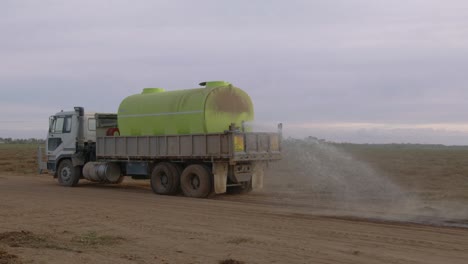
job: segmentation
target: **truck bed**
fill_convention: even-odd
[[[281,138],[279,133],[246,133],[228,132],[226,133],[204,134],[182,135],[150,136],[130,136],[98,137],[96,141],[96,153],[98,159],[112,160],[135,159],[148,160],[163,159],[192,160],[196,159],[209,160],[229,160],[230,162],[262,160],[267,161],[281,159],[280,148],[280,142]]]

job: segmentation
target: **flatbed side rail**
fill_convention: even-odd
[[[105,137],[97,137],[96,152],[98,158],[126,159],[131,158],[147,158],[151,159],[160,158],[198,158],[223,159],[232,157],[232,144],[230,138],[230,133],[224,134],[206,134],[184,135],[152,136],[127,136]]]

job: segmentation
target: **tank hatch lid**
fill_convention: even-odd
[[[144,88],[142,92],[142,94],[147,94],[154,93],[163,92],[166,90],[163,88]]]
[[[231,84],[231,83],[224,81],[207,81],[199,83],[200,86],[205,86],[207,88],[212,88],[216,87],[227,86]]]

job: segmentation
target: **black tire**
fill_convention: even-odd
[[[242,182],[242,185],[238,186],[227,187],[226,193],[229,194],[243,194],[248,193],[252,191],[252,182],[250,181],[246,182]]]
[[[187,167],[183,170],[180,181],[182,191],[185,196],[197,198],[203,198],[208,196],[212,191],[212,174],[208,167],[201,165],[195,164]]]
[[[58,168],[57,172],[57,176],[59,184],[63,186],[70,187],[76,186],[78,184],[80,177],[81,179],[82,173],[81,166],[73,166],[72,161],[68,159],[64,159],[66,160],[61,161]]]
[[[157,164],[153,170],[151,176],[151,181],[150,179],[152,189],[156,194],[167,195],[172,195],[177,193],[179,189],[180,183],[180,169],[178,169],[176,165],[167,162],[163,162]]]

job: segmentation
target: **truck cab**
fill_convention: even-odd
[[[96,136],[105,136],[109,128],[117,128],[117,114],[89,113],[84,113],[84,107],[75,107],[73,111],[62,111],[57,113],[49,118],[49,128],[46,143],[47,170],[53,173],[54,177],[58,177],[58,173],[69,174],[75,172],[81,175],[81,168],[86,162],[95,160]]]

